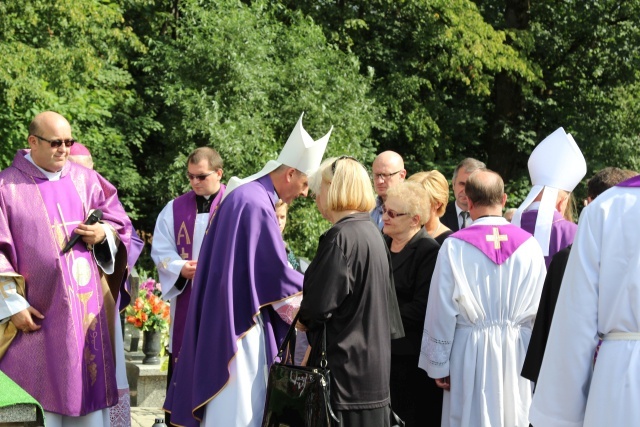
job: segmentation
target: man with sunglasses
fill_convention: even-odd
[[[58,113],[47,111],[37,115],[29,126],[28,150],[19,150],[11,166],[0,172],[0,369],[36,399],[45,411],[45,421],[48,426],[96,426],[109,425],[109,407],[119,402],[113,351],[116,338],[114,334],[115,303],[126,278],[127,255],[130,250],[132,226],[118,199],[116,189],[96,172],[67,161],[74,141],[68,121]],[[83,223],[93,210],[100,221],[93,224]],[[67,248],[73,235],[79,235],[81,240]]]
[[[384,224],[382,219],[383,211],[383,205],[386,199],[387,190],[397,184],[404,181],[407,172],[404,168],[403,158],[397,153],[392,151],[386,151],[379,154],[374,160],[372,167],[372,177],[375,191],[377,195],[376,201],[376,205],[370,214],[373,221],[378,227],[382,231]]]
[[[151,256],[157,267],[162,290],[163,298],[171,301],[171,317],[169,341],[169,368],[167,378],[167,387],[169,386],[174,366],[177,362],[183,337],[187,311],[192,288],[192,283],[196,270],[198,257],[210,216],[217,208],[223,196],[226,187],[221,181],[223,174],[223,160],[216,150],[209,147],[200,147],[191,152],[187,160],[187,176],[192,190],[168,202],[158,217],[154,232]],[[166,413],[165,420],[169,426],[170,414]]]

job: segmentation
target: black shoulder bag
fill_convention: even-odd
[[[327,367],[326,350],[326,325],[323,325],[323,331],[320,367],[297,366],[293,364],[293,357],[295,345],[295,327],[298,319],[296,315],[279,349],[276,359],[270,369],[268,378],[266,399],[262,423],[262,427],[294,426],[299,427],[330,427],[333,420],[339,422],[332,410],[330,402],[330,371]]]

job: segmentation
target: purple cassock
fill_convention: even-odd
[[[556,210],[554,210],[550,237],[549,242],[549,255],[545,257],[545,265],[548,268],[553,256],[559,251],[572,244],[577,230],[577,224],[567,220]],[[522,213],[521,222],[521,228],[532,234],[534,233],[536,221],[538,214],[538,210],[530,210]]]
[[[24,157],[28,151],[22,150],[17,153],[11,166],[0,173],[0,272],[24,276],[27,302],[46,316],[42,321],[35,319],[43,328],[30,333],[17,332],[0,362],[0,369],[41,403],[46,411],[69,416],[81,416],[116,404],[118,399],[111,337],[115,315],[115,302],[126,277],[127,254],[130,246],[132,226],[118,199],[116,189],[95,171],[67,162],[62,170],[60,180],[50,181]],[[84,221],[91,209],[102,209],[102,221],[113,227],[121,241],[115,261],[115,270],[101,282],[101,273],[92,254],[81,241],[65,254],[62,250],[77,225]]]
[[[255,323],[254,316],[260,312],[263,320],[268,361],[273,361],[279,344],[289,328],[269,305],[302,291],[303,276],[288,266],[285,248],[275,213],[275,204],[279,198],[268,175],[237,188],[224,199],[215,214],[204,238],[198,260],[180,355],[167,394],[164,409],[171,412],[171,423],[186,426],[197,426],[204,415],[204,406],[224,388],[229,378],[228,365],[238,350],[237,342]]]
[[[474,225],[458,231],[449,236],[455,238],[462,240],[472,245],[478,249],[496,264],[501,265],[526,241],[533,236],[519,227],[509,224],[505,225]]]

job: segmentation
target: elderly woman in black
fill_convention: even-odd
[[[316,194],[316,202],[319,210],[333,225],[320,239],[316,255],[305,274],[303,290],[303,299],[300,310],[300,323],[307,327],[307,334],[313,350],[309,360],[311,366],[318,363],[317,349],[319,349],[324,324],[326,324],[327,357],[331,375],[331,404],[341,427],[390,427],[390,340],[393,334],[402,335],[402,327],[394,292],[388,252],[380,232],[370,219],[369,212],[375,205],[371,181],[365,168],[353,158],[343,156],[322,165],[310,182],[311,188]]]
[[[383,232],[391,254],[393,273],[397,298],[406,337],[393,340],[391,344],[391,398],[393,410],[406,422],[407,427],[440,424],[443,392],[418,365],[430,284],[440,246],[427,232],[423,225],[428,223],[433,212],[428,191],[418,182],[405,181],[389,189],[383,209]]]

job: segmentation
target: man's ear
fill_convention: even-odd
[[[502,207],[503,209],[506,205],[507,198],[507,194],[505,193],[503,193],[502,202]]]
[[[296,172],[296,169],[294,168],[288,168],[285,175],[286,177],[287,183],[289,183],[293,181],[293,178]]]
[[[223,169],[221,168],[214,172],[218,175],[219,178],[222,178],[223,174]]]
[[[29,135],[28,138],[28,142],[30,147],[33,148],[34,146],[37,142],[37,138],[33,135]]]

